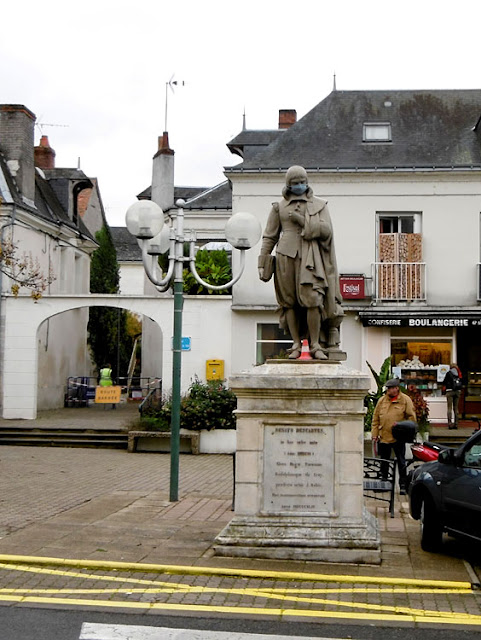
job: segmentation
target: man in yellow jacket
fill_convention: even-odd
[[[375,409],[372,422],[372,439],[377,442],[378,453],[381,458],[387,460],[391,459],[391,450],[394,450],[399,470],[399,476],[400,494],[405,495],[406,475],[405,442],[396,441],[392,434],[392,430],[396,423],[405,420],[416,421],[416,415],[411,398],[400,391],[400,380],[392,379],[386,382],[386,393],[378,402]]]

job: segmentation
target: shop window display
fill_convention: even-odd
[[[447,340],[443,341],[413,341],[407,340],[392,340],[392,346],[393,368],[402,381],[405,387],[414,386],[421,392],[424,397],[442,397],[442,383],[449,364],[452,360],[452,342]]]

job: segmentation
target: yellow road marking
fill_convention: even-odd
[[[380,587],[379,588],[365,587],[355,587],[335,589],[336,593],[386,593],[417,594],[473,594],[472,588],[459,588],[447,589],[437,588],[431,589],[420,587]],[[269,588],[269,591],[275,592],[298,593],[330,593],[334,590],[331,588],[316,588]]]
[[[175,592],[179,590],[202,593],[208,591],[219,593],[234,593],[242,595],[247,593],[264,594],[268,592],[272,595],[294,593],[352,593],[356,592],[363,593],[418,593],[431,594],[435,593],[450,594],[473,594],[472,589],[445,589],[409,588],[405,587],[389,588],[364,588],[354,587],[341,589],[323,588],[264,588],[255,588],[249,587],[245,589],[208,587],[161,581],[106,575],[92,574],[39,567],[27,567],[23,565],[4,565],[0,564],[0,568],[18,571],[70,577],[78,577],[84,579],[126,583],[154,585],[164,587],[163,592]],[[0,592],[5,590],[0,588]]]
[[[455,582],[442,582],[450,587],[440,588],[440,581],[409,581],[423,586],[400,586],[398,581],[390,579],[391,587],[384,581],[378,581],[379,587],[321,588],[252,588],[225,588],[193,585],[128,577],[94,574],[22,564],[0,563],[0,569],[58,576],[108,582],[121,582],[124,587],[89,589],[53,588],[25,589],[0,588],[0,601],[27,603],[45,603],[74,606],[110,607],[172,610],[198,612],[219,612],[255,615],[302,616],[306,617],[404,621],[440,624],[458,624],[481,625],[481,615],[447,611],[433,611],[403,606],[373,604],[315,597],[321,594],[329,594],[333,596],[344,594],[363,594],[376,593],[380,595],[401,594],[435,594],[474,595],[469,583]],[[176,604],[155,602],[133,602],[129,600],[97,600],[60,597],[43,597],[39,594],[76,595],[113,594],[117,595],[150,594],[231,594],[271,600],[280,600],[286,603],[303,603],[349,609],[355,611],[339,611],[311,610],[292,608],[254,607],[223,605]],[[324,576],[330,583],[337,582],[336,576]],[[312,581],[311,574],[302,574],[305,581]],[[365,584],[366,578],[358,577],[355,582]],[[150,585],[143,588],[129,587],[135,585]],[[276,579],[283,574],[275,573]],[[375,579],[369,579],[371,585]]]
[[[179,590],[200,593],[210,592],[244,594],[248,592],[263,595],[267,593],[275,595],[284,590],[265,588],[260,589],[250,588],[242,589],[193,586],[171,583],[171,588],[137,588],[125,587],[96,589],[92,588],[81,589],[65,588],[34,588],[30,589],[20,588],[0,588],[0,593],[123,593],[178,593]],[[337,589],[333,588],[316,590],[312,589],[287,590],[291,593],[311,593],[362,594],[421,594],[466,595],[474,595],[471,590],[435,590],[413,589],[371,589],[367,588]],[[111,579],[100,576],[95,577],[103,581]],[[81,575],[84,577],[94,577]]]
[[[187,593],[195,593],[204,594],[217,593],[248,596],[269,599],[333,606],[384,612],[404,613],[410,615],[449,617],[460,615],[465,617],[464,613],[443,612],[388,605],[380,605],[369,603],[348,602],[340,600],[286,596],[275,594],[267,589],[226,589],[203,587],[191,587]],[[106,589],[14,589],[1,589],[0,593],[15,595],[16,594],[62,593],[77,594],[119,594],[123,593],[128,594],[138,593],[143,594],[171,594],[178,593],[178,588],[164,589]],[[332,593],[337,594],[337,590],[333,588]],[[380,593],[392,593],[383,591]]]
[[[358,612],[317,611],[298,609],[288,609],[228,606],[171,604],[167,603],[116,602],[101,600],[91,600],[83,599],[79,600],[64,598],[49,598],[22,596],[15,596],[0,596],[0,601],[42,604],[74,605],[98,607],[144,609],[153,611],[158,610],[170,610],[201,613],[224,613],[286,617],[332,618],[377,621],[413,622],[418,623],[441,624],[452,624],[481,626],[481,616],[476,616],[472,614],[449,613],[444,616],[437,612],[433,615],[414,614],[410,615],[404,614],[374,614]]]
[[[105,579],[115,582],[128,582],[134,584],[144,584],[171,587],[173,583],[153,580],[133,578],[131,577],[102,576],[58,569],[49,569],[42,567],[31,567],[21,564],[12,564],[0,563],[0,569],[13,570],[17,571],[73,577],[78,577],[95,580]],[[473,594],[470,583],[458,582],[446,582],[449,587],[439,587],[440,581],[414,581],[419,582],[425,585],[437,585],[431,589],[426,586],[412,587],[393,587],[388,591],[394,593],[465,593]],[[353,587],[343,590],[347,593],[357,589],[366,593],[378,593],[382,586],[375,588],[359,588]],[[314,592],[330,592],[333,590],[328,588],[321,589],[316,587],[311,589],[304,589],[301,591],[305,593]],[[300,589],[278,588],[269,590],[273,591],[286,592],[291,591],[297,593],[301,593]],[[179,588],[190,589],[192,586],[181,583],[177,583]],[[355,582],[366,584],[365,577],[358,577]],[[340,582],[337,580],[329,580],[329,582]],[[372,578],[366,583],[373,583]],[[380,586],[387,583],[379,582]],[[304,581],[310,581],[307,576]],[[398,584],[394,580],[391,584]],[[310,574],[302,574],[306,576]]]
[[[194,575],[208,575],[238,577],[269,578],[284,580],[300,580],[308,582],[325,582],[379,584],[461,588],[470,589],[472,585],[468,582],[412,579],[363,576],[312,574],[305,572],[283,572],[248,570],[170,565],[162,565],[108,561],[64,559],[48,557],[9,555],[0,554],[0,563],[65,566],[80,568],[101,569],[155,573]]]
[[[22,565],[15,565],[1,564],[0,562],[0,569],[13,570],[18,571],[52,575],[64,576],[95,580],[106,580],[113,582],[117,582],[137,584],[156,585],[169,587],[173,584],[169,582],[156,581],[145,579],[130,578],[125,578],[113,576],[101,576],[94,574],[87,574],[79,572],[66,571],[55,569],[48,569],[41,567],[29,567]],[[179,588],[185,587],[187,590],[190,586],[179,584]]]

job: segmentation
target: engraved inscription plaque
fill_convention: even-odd
[[[276,426],[266,425],[264,429],[264,467],[263,490],[263,513],[321,514],[332,513],[334,509],[334,431],[333,427],[315,426]]]

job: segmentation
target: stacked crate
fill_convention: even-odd
[[[378,298],[383,299],[397,300],[401,299],[406,300],[421,299],[423,294],[422,287],[422,264],[422,235],[417,233],[384,233],[379,235],[379,261],[383,264],[378,264]]]

